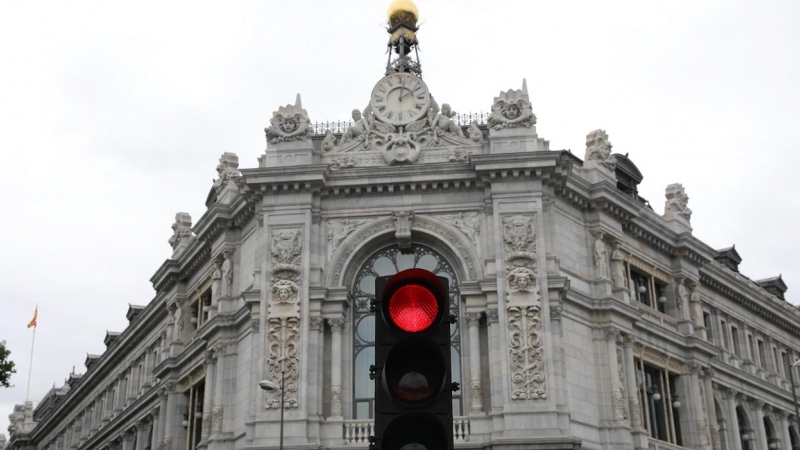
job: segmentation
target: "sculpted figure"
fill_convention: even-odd
[[[441,111],[431,115],[430,122],[431,128],[435,130],[437,129],[454,134],[459,137],[464,137],[462,129],[452,118],[456,115],[452,110],[449,104],[446,103],[441,106]]]
[[[224,261],[221,268],[224,279],[222,286],[222,295],[227,297],[232,295],[231,291],[233,279],[232,267],[232,263],[230,259],[230,255],[227,251],[224,255]]]
[[[624,288],[625,286],[626,275],[623,258],[621,251],[615,246],[611,257],[612,263],[612,276],[613,286],[615,289],[620,288]]]
[[[606,263],[607,252],[602,233],[598,233],[595,237],[594,246],[594,262],[596,270],[596,277],[599,279],[603,279],[607,278],[607,261]]]
[[[321,144],[322,151],[328,152],[333,149],[336,143],[334,133],[329,129],[326,131],[326,135]]]
[[[477,121],[472,121],[468,130],[469,135],[469,139],[476,143],[480,143],[483,142],[483,135],[481,131],[478,126]]]
[[[182,331],[183,331],[184,325],[182,317],[183,316],[182,307],[178,304],[173,314],[173,318],[175,325],[173,329],[173,333],[172,340],[177,341],[180,339]]]
[[[688,206],[689,197],[681,184],[670,184],[666,190],[666,196],[667,200],[665,206],[665,212],[664,217],[668,220],[680,217],[688,221],[691,219],[692,211]]]
[[[359,138],[363,139],[367,137],[369,131],[372,127],[369,121],[362,114],[357,108],[352,111],[352,117],[354,124],[347,129],[343,135],[341,141],[341,145],[355,138]]]
[[[218,298],[222,295],[221,286],[222,273],[221,270],[220,265],[217,261],[214,265],[214,267],[211,278],[212,280],[212,305],[215,305]]]

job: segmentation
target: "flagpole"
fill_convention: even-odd
[[[36,329],[37,327],[35,323],[32,338],[31,350],[30,355],[29,372],[28,377],[26,394],[25,403],[27,403],[29,399],[30,384],[32,371],[33,356],[34,352],[35,339]],[[38,303],[36,309],[38,316]],[[35,316],[34,320],[37,318]]]

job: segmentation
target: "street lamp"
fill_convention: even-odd
[[[283,450],[283,440],[284,418],[284,392],[285,370],[284,368],[281,372],[281,384],[279,385],[270,380],[264,380],[258,383],[260,388],[265,391],[280,391],[280,427],[279,450]]]
[[[796,420],[798,421],[798,425],[800,425],[800,408],[798,405],[797,395],[795,387],[794,376],[793,377],[794,368],[800,365],[800,358],[793,363],[789,369],[790,380],[792,387],[793,400],[796,416]]]

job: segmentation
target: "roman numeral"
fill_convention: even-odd
[[[403,114],[402,112],[398,114],[398,120],[403,120],[404,112]]]
[[[423,106],[422,104],[416,104],[415,107],[416,109],[421,110],[422,110]]]
[[[383,97],[376,96],[375,99],[376,103],[381,103],[385,102],[385,98]]]
[[[379,106],[378,110],[382,113],[383,112],[386,110],[386,106]]]
[[[425,98],[425,95],[420,95],[417,97],[419,100],[423,100],[424,102]]]
[[[387,119],[392,119],[394,114],[393,112],[390,112],[386,115]]]

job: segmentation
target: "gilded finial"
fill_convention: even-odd
[[[387,20],[390,26],[394,26],[401,22],[407,23],[411,25],[415,25],[419,17],[419,12],[417,7],[412,0],[393,0],[387,11]]]

